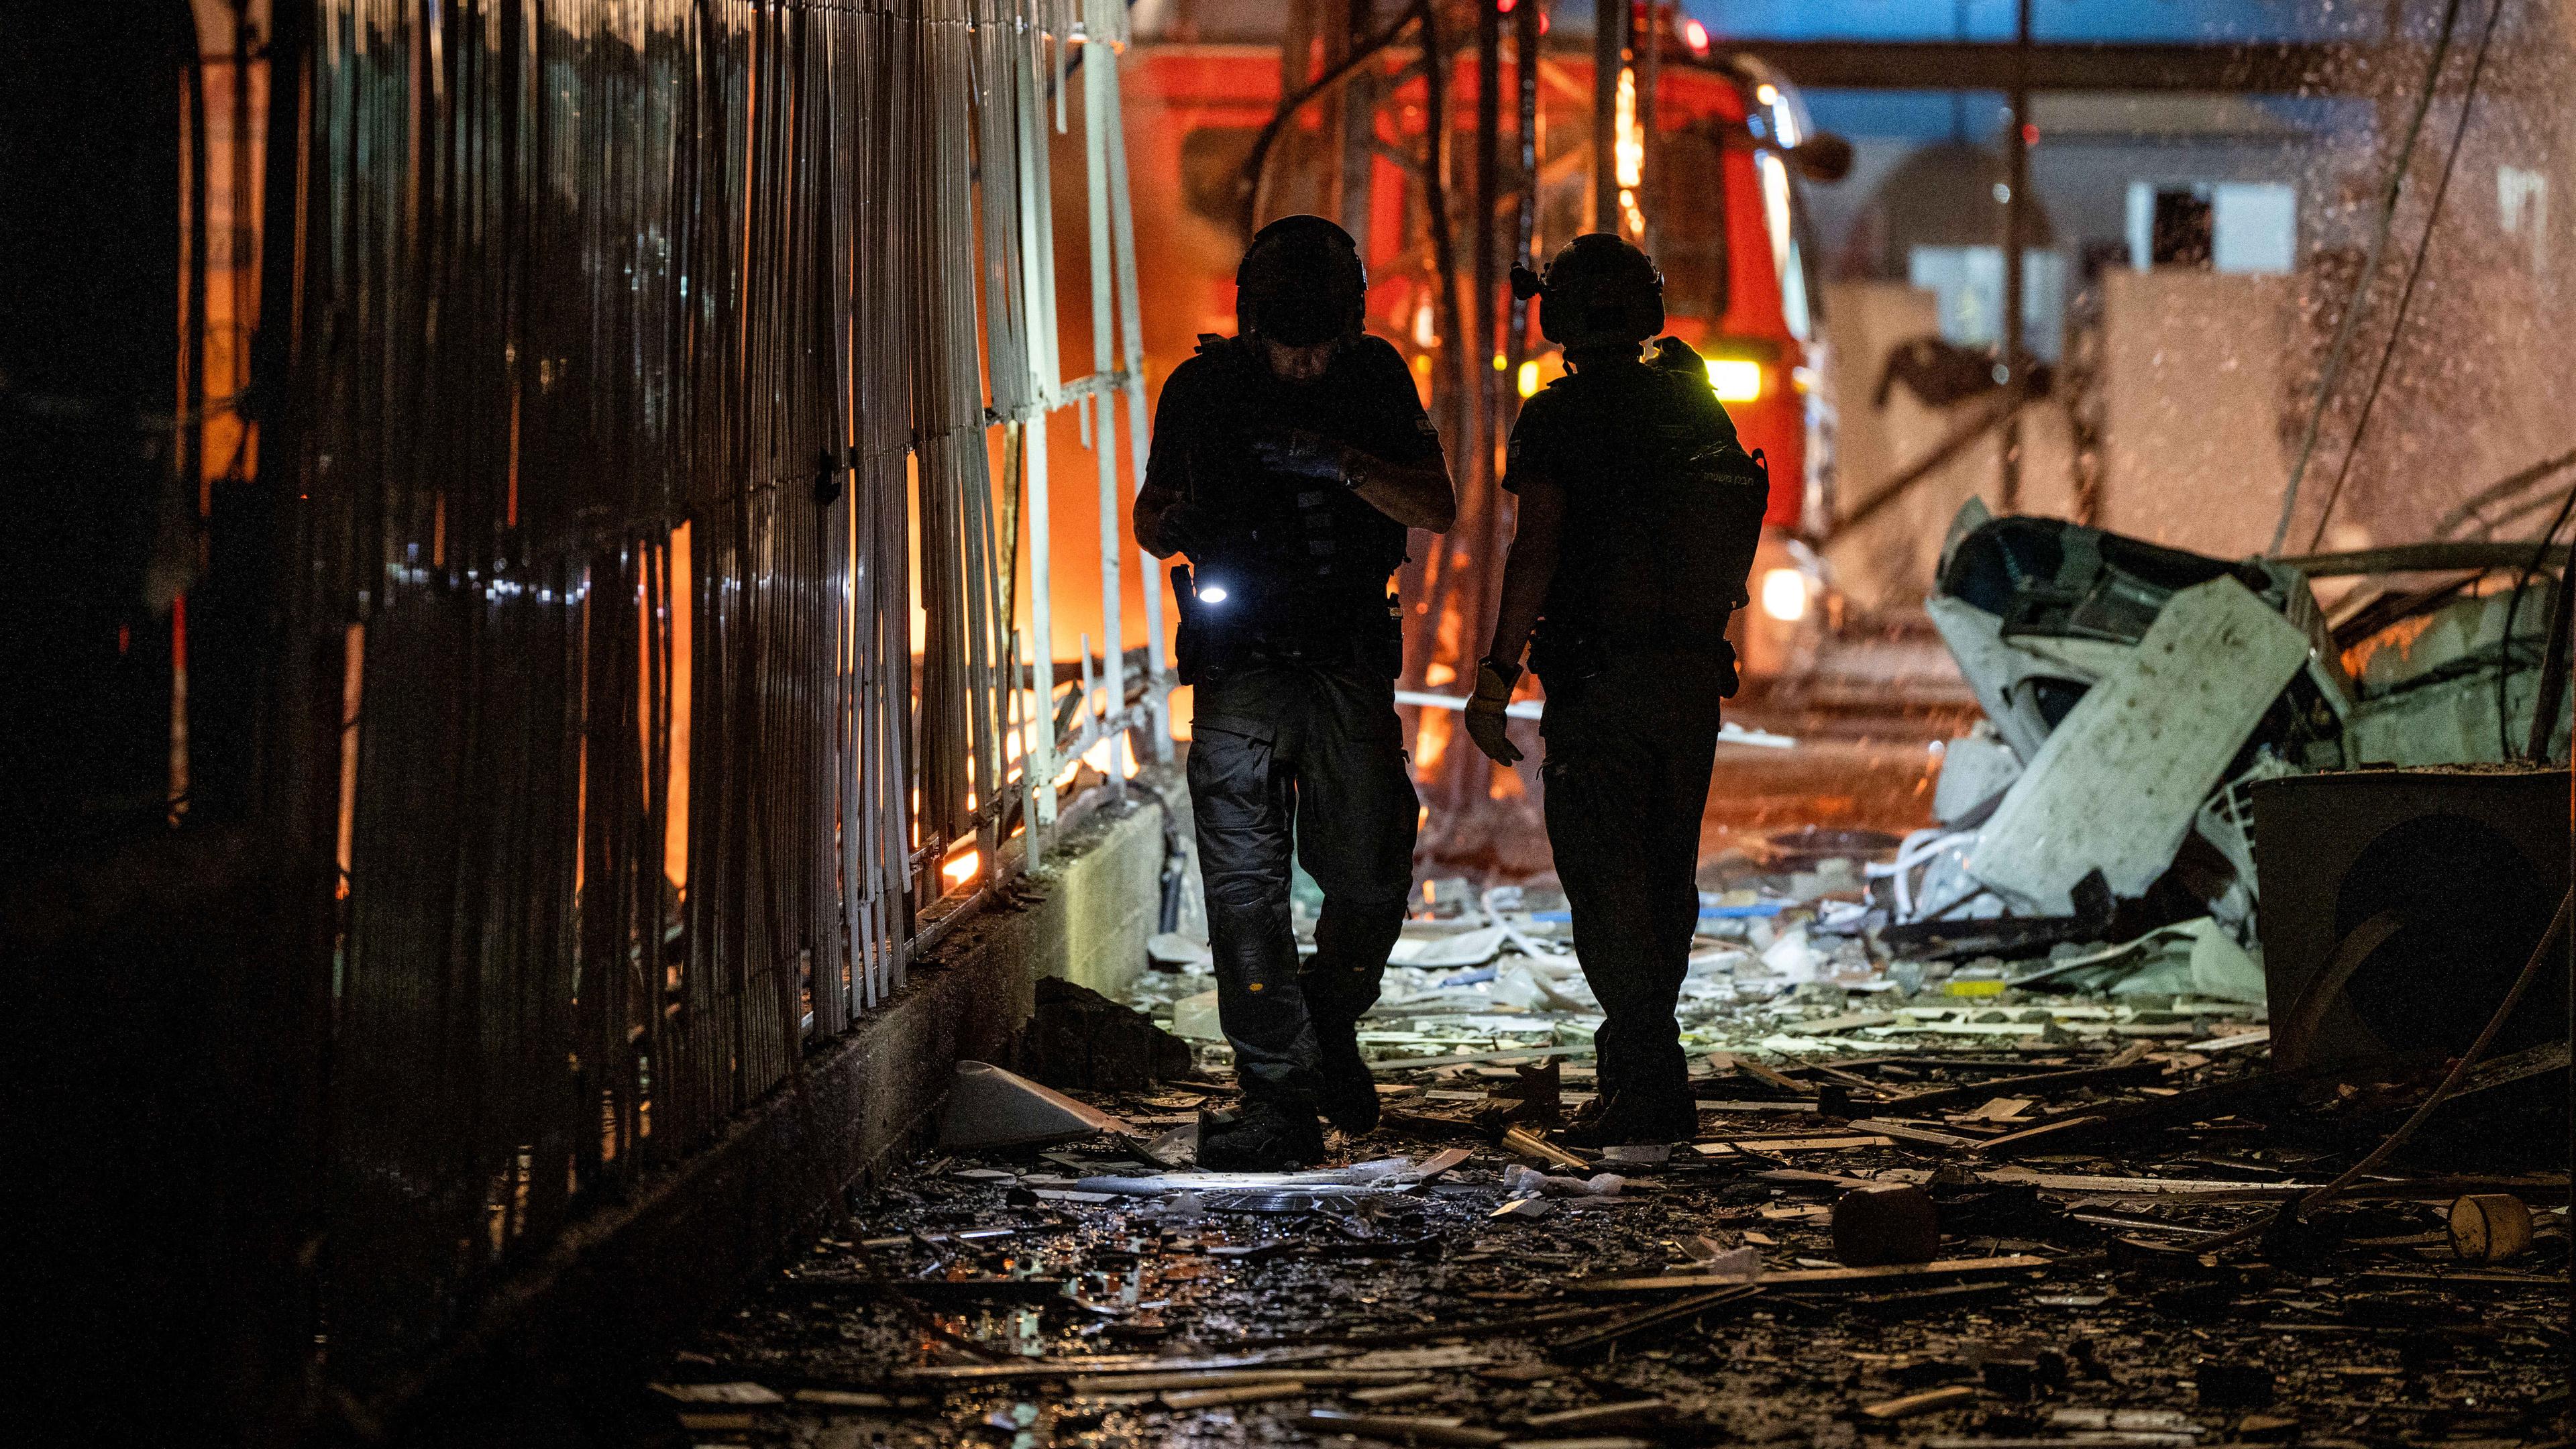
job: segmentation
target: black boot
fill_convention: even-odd
[[[1356,1136],[1373,1130],[1380,1118],[1380,1104],[1374,1079],[1356,1042],[1356,1023],[1318,1020],[1314,1023],[1319,1043],[1319,1099],[1324,1118],[1341,1131]]]
[[[1322,1129],[1311,1109],[1262,1098],[1248,1098],[1232,1113],[1201,1113],[1196,1165],[1202,1170],[1221,1172],[1287,1172],[1313,1167],[1325,1157]]]
[[[1578,1110],[1557,1137],[1568,1145],[1593,1150],[1610,1146],[1672,1143],[1692,1140],[1697,1135],[1698,1117],[1695,1101],[1686,1090],[1680,1093],[1639,1091],[1633,1088],[1616,1094],[1604,1092]]]

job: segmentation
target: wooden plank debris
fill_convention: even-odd
[[[1877,1421],[1893,1421],[1960,1406],[1972,1402],[1976,1396],[1976,1389],[1967,1385],[1950,1385],[1863,1407],[1860,1411],[1862,1415]]]
[[[1701,1156],[1718,1157],[1748,1153],[1769,1156],[1806,1152],[1837,1151],[1891,1147],[1895,1145],[1893,1137],[1876,1134],[1844,1134],[1780,1138],[1759,1137],[1710,1139],[1695,1143],[1693,1150]]]
[[[1667,1400],[1656,1398],[1599,1404],[1531,1416],[1522,1421],[1523,1427],[1535,1434],[1557,1437],[1589,1434],[1611,1429],[1648,1427],[1674,1416],[1675,1406]]]
[[[756,1382],[733,1381],[727,1382],[673,1384],[656,1382],[649,1386],[653,1392],[678,1402],[695,1404],[750,1405],[775,1405],[785,1402],[784,1396]]]
[[[1407,1069],[1529,1060],[1542,1058],[1591,1056],[1595,1049],[1590,1045],[1523,1048],[1427,1057],[1378,1060],[1370,1063],[1372,1070]]]
[[[1400,1382],[1420,1376],[1417,1369],[1368,1369],[1303,1366],[1287,1368],[1210,1369],[1174,1373],[1095,1376],[1086,1384],[1087,1391],[1103,1393],[1133,1392],[1156,1393],[1205,1390],[1296,1382],[1319,1388],[1374,1386]]]
[[[895,1369],[890,1377],[899,1382],[960,1384],[1077,1377],[1275,1365],[1332,1356],[1322,1349],[1177,1358],[1145,1354],[1100,1355],[1065,1358],[1038,1358],[999,1363],[932,1365]]]
[[[1757,1282],[1765,1290],[1830,1291],[1848,1288],[1863,1289],[2040,1272],[2052,1266],[2052,1259],[2028,1255],[2003,1256],[1866,1267],[1798,1270],[1764,1274]],[[1583,1279],[1565,1285],[1570,1293],[1614,1295],[1734,1286],[1734,1281],[1687,1273],[1654,1276]]]
[[[1901,1145],[1924,1146],[1946,1151],[1970,1150],[1985,1146],[1987,1141],[1934,1130],[1911,1123],[1883,1118],[1869,1118],[1854,1122],[1855,1126],[1895,1139]]]
[[[1761,1290],[1753,1284],[1732,1281],[1726,1286],[1641,1311],[1628,1313],[1563,1338],[1548,1346],[1551,1357],[1582,1358],[1638,1334],[1654,1332],[1693,1321],[1707,1314],[1756,1297]],[[1674,1275],[1705,1279],[1708,1275]]]
[[[1228,1405],[1266,1402],[1307,1396],[1309,1387],[1302,1381],[1290,1380],[1271,1384],[1249,1384],[1218,1388],[1166,1391],[1161,1396],[1164,1406],[1175,1411],[1200,1409]]]
[[[1461,1417],[1402,1416],[1321,1410],[1306,1413],[1299,1426],[1320,1434],[1335,1435],[1346,1434],[1398,1443],[1446,1446],[1456,1446],[1460,1449],[1485,1449],[1505,1443],[1510,1436],[1498,1431],[1468,1426]]]
[[[875,1392],[828,1389],[803,1388],[796,1390],[791,1397],[794,1403],[823,1409],[852,1409],[885,1410],[925,1407],[929,1400],[918,1397],[899,1398]]]
[[[2297,1196],[2320,1185],[2300,1182],[2272,1183],[2103,1176],[2045,1173],[2019,1167],[2002,1167],[1978,1173],[1979,1181],[1997,1184],[2024,1185],[2046,1191],[2125,1196],[2153,1196],[2206,1201],[2265,1201]]]
[[[1512,1127],[1504,1133],[1500,1144],[1507,1150],[1577,1172],[1588,1174],[1594,1169],[1588,1160],[1553,1144],[1520,1127]]]

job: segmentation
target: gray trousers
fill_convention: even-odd
[[[1222,1027],[1235,1052],[1238,1077],[1246,1094],[1311,1109],[1317,1090],[1317,1023],[1347,1026],[1375,1004],[1387,958],[1407,911],[1418,809],[1388,678],[1360,666],[1255,658],[1198,685],[1187,769],[1207,904]],[[1312,958],[1301,966],[1290,916],[1291,849],[1325,895]]]
[[[1547,747],[1541,770],[1547,828],[1558,872],[1570,904],[1575,951],[1605,1016],[1595,1042],[1601,1091],[1688,1097],[1687,1064],[1679,1042],[1676,1008],[1698,916],[1696,874],[1699,837],[1712,777],[1723,677],[1703,656],[1656,651],[1613,656],[1583,679],[1550,677],[1542,730]]]

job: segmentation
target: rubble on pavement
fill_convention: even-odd
[[[1587,1153],[1550,1135],[1591,1094],[1597,1013],[1562,893],[1550,882],[1427,881],[1358,1037],[1383,1099],[1380,1126],[1310,1173],[1207,1174],[1193,1165],[1197,1122],[1235,1103],[1207,943],[1186,929],[1157,935],[1125,1004],[1058,989],[1030,1053],[1057,1093],[980,1068],[970,1085],[1004,1126],[966,1133],[880,1184],[759,1297],[640,1387],[697,1443],[1086,1445],[1368,1443],[1614,1449],[1669,1444],[1901,1444],[1922,1449],[2178,1449],[2289,1442],[2332,1449],[2564,1443],[2569,1357],[2565,1041],[2508,1033],[2474,1063],[2447,1036],[2406,1045],[2336,1024],[2365,1054],[2309,1050],[2297,979],[2283,989],[2284,1059],[2276,1060],[2252,831],[2256,786],[2387,759],[2475,757],[2507,637],[2493,594],[2370,594],[2323,609],[2305,577],[2281,563],[2206,560],[2059,523],[1965,517],[1931,608],[1988,715],[1945,749],[1930,831],[1804,830],[1740,842],[1702,862],[1700,919],[1678,1012],[1700,1116],[1691,1142]],[[2469,1026],[2486,1018],[2538,920],[2476,938],[2497,978],[2445,977]],[[1291,913],[1309,950],[1318,896],[1301,877]]]
[[[1899,1442],[1928,1449],[2187,1449],[2233,1443],[2538,1445],[2566,1409],[2567,1176],[2540,1117],[2564,1087],[2545,1062],[2498,1058],[2491,1092],[2443,1111],[2413,1150],[2302,1217],[2289,1214],[2422,1102],[2441,1064],[2278,1072],[2269,1063],[2263,1007],[2189,992],[2042,995],[1991,963],[1930,961],[1908,976],[1825,922],[1863,876],[1857,856],[1832,869],[1716,862],[1690,1016],[1701,1127],[1678,1152],[1592,1155],[1551,1140],[1548,1116],[1587,1089],[1590,1016],[1548,894],[1435,890],[1406,939],[1439,964],[1396,966],[1370,1041],[1388,1120],[1313,1174],[1212,1175],[1147,1156],[1143,1144],[1234,1100],[1221,1072],[1080,1098],[1120,1128],[1071,1143],[942,1153],[894,1175],[743,1309],[655,1374],[656,1396],[695,1443],[962,1444],[1356,1443],[1621,1445]],[[1143,993],[1168,1014],[1198,983],[1188,970],[1150,973]],[[2189,949],[2135,952],[2179,984]],[[2084,951],[2063,976],[2106,968]]]

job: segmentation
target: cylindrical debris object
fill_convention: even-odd
[[[1938,1214],[1933,1200],[1922,1187],[1910,1185],[1892,1185],[1853,1189],[1836,1201],[1832,1217],[1832,1236],[1837,1256],[1844,1265],[1855,1267],[1931,1261],[1938,1255],[1939,1239]]]
[[[2450,1237],[2457,1257],[2466,1262],[2493,1263],[2513,1259],[2531,1246],[2532,1223],[2528,1207],[2516,1196],[2501,1192],[2464,1195],[2453,1202],[2449,1215]]]

